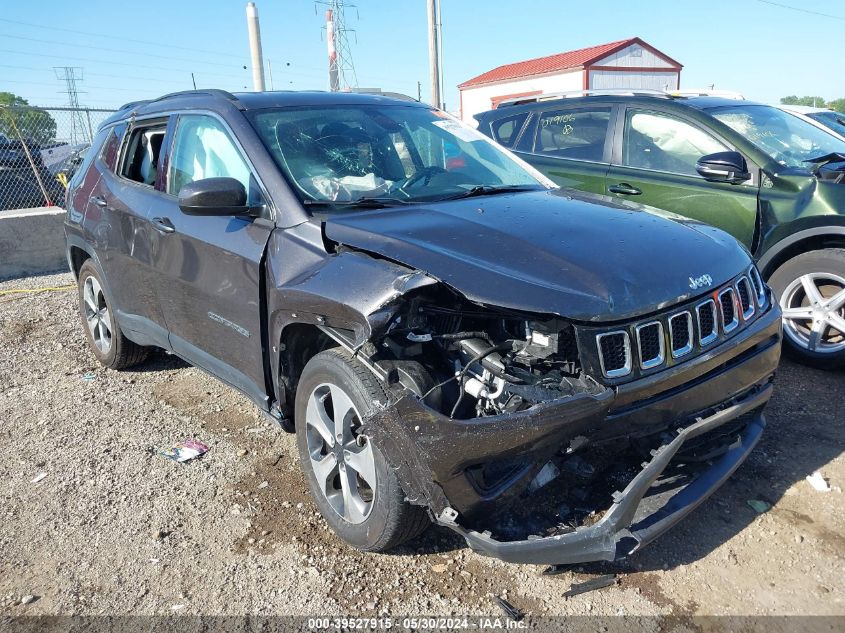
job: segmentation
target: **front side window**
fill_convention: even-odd
[[[397,203],[444,199],[491,188],[517,188],[538,189],[554,186],[542,175],[483,135],[453,118],[440,112],[417,106],[365,104],[328,107],[291,107],[254,111],[247,116],[277,164],[306,204],[353,204],[364,198],[376,198]]]
[[[534,152],[557,157],[599,162],[603,159],[605,142],[609,125],[611,108],[602,108],[571,110],[558,110],[544,113],[539,120]]]
[[[154,124],[137,126],[132,131],[120,170],[120,175],[132,181],[151,187],[155,185],[162,146],[166,130],[166,123],[159,122]]]
[[[845,142],[831,134],[794,115],[774,107],[762,105],[744,105],[721,108],[712,112],[714,117],[748,139],[775,161],[784,166],[806,168],[810,167],[808,161],[834,153],[845,153]]]
[[[217,118],[206,115],[185,115],[180,117],[176,130],[168,169],[166,191],[176,197],[185,185],[203,179],[217,177],[226,177],[233,178],[243,184],[248,196],[248,204],[258,204],[258,190],[250,169],[240,151],[231,138],[227,129]]]
[[[694,125],[673,117],[659,113],[633,110],[629,110],[626,117],[625,134],[623,144],[623,165],[633,167],[680,174],[697,176],[696,163],[702,156],[731,149],[712,136]]]

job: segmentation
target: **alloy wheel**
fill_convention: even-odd
[[[83,307],[86,321],[94,344],[102,354],[108,354],[112,344],[112,326],[111,315],[101,287],[97,279],[92,276],[85,278],[83,290]]]
[[[845,350],[845,278],[829,273],[810,273],[801,276],[790,283],[783,292],[780,303],[783,312],[784,332],[794,343],[807,350],[818,353],[834,353]]]
[[[336,385],[325,383],[316,387],[308,398],[305,418],[307,446],[312,469],[319,487],[332,509],[347,522],[357,524],[364,522],[371,512],[377,489],[375,461],[372,446],[368,438],[360,433],[361,419],[358,411],[345,391]]]

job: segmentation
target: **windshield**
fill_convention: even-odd
[[[810,168],[808,161],[833,153],[845,153],[845,142],[820,128],[794,115],[774,107],[759,105],[739,105],[719,109],[712,113],[714,117],[751,141],[778,163],[784,166]]]
[[[845,113],[831,111],[829,112],[817,112],[809,114],[807,116],[817,121],[823,125],[831,129],[840,135],[845,136]]]
[[[417,106],[345,105],[322,108],[294,107],[255,111],[250,116],[251,122],[278,165],[306,203],[335,205],[356,203],[367,199],[385,202],[407,203],[459,197],[464,194],[483,195],[501,190],[549,188],[555,186],[535,170],[473,129],[444,113]]]

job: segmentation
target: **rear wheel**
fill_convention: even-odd
[[[825,249],[801,254],[781,265],[770,277],[769,282],[783,311],[784,339],[784,349],[790,356],[803,363],[822,368],[839,367],[845,365],[845,249]]]
[[[81,320],[90,349],[101,364],[112,369],[124,369],[140,363],[147,355],[148,349],[138,345],[126,338],[121,331],[106,295],[100,274],[93,262],[89,259],[81,266],[78,278],[79,298]]]
[[[375,401],[387,402],[387,396],[371,372],[340,347],[316,354],[306,365],[297,388],[295,411],[297,441],[302,465],[316,504],[327,523],[344,540],[358,549],[369,551],[386,551],[420,534],[430,523],[422,507],[409,505],[397,477],[374,442],[362,432],[361,421],[375,410]]]

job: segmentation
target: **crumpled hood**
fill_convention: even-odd
[[[651,208],[617,202],[608,197],[557,190],[481,197],[332,216],[325,222],[326,237],[347,246],[376,253],[425,272],[455,288],[468,299],[482,304],[561,316],[580,321],[611,321],[652,312],[708,291],[708,287],[691,289],[691,280],[710,275],[712,289],[736,276],[750,265],[750,257],[734,238],[717,229]]]

